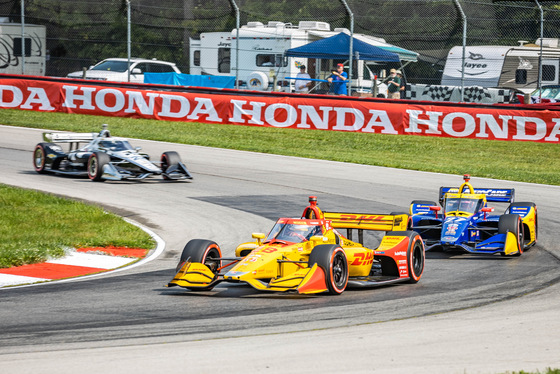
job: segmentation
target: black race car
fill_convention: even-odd
[[[152,162],[147,154],[140,152],[140,147],[133,148],[127,139],[111,136],[106,124],[103,128],[99,133],[71,133],[65,132],[43,133],[44,141],[36,145],[33,154],[33,166],[38,173],[50,172],[60,174],[79,176],[87,176],[93,181],[116,180],[140,180],[155,175],[162,175],[163,179],[173,180],[193,178],[182,161],[178,153],[173,151],[164,152],[161,156],[160,162]],[[60,144],[69,144],[66,152]]]

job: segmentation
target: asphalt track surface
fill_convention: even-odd
[[[225,255],[231,255],[236,245],[250,239],[251,232],[267,232],[278,216],[299,217],[309,196],[316,195],[323,210],[374,213],[406,211],[412,199],[436,200],[439,186],[457,186],[463,179],[455,176],[288,157],[137,140],[131,142],[158,159],[162,151],[177,150],[195,178],[193,182],[170,182],[154,179],[137,182],[94,183],[86,179],[37,174],[32,170],[31,157],[35,144],[41,141],[41,130],[0,126],[0,183],[45,191],[95,203],[148,227],[166,241],[166,249],[157,259],[129,270],[76,281],[0,290],[0,362],[6,373],[136,372],[141,373],[181,371],[200,373],[223,371],[267,372],[490,373],[560,367],[560,285],[557,203],[560,199],[560,187],[472,178],[474,187],[515,187],[517,201],[535,201],[539,214],[539,244],[520,257],[478,256],[462,254],[428,253],[424,275],[418,284],[404,284],[372,289],[350,289],[339,296],[301,296],[258,292],[247,286],[222,283],[212,291],[198,292],[163,287],[172,277],[183,245],[192,238],[205,238],[219,242]],[[506,208],[497,204],[497,212]]]

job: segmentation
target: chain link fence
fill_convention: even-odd
[[[418,60],[404,67],[408,83],[438,84],[441,80],[442,72],[449,50],[454,46],[462,46],[464,25],[460,10],[466,15],[466,45],[496,45],[511,46],[518,45],[520,39],[533,44],[541,35],[541,12],[535,1],[451,0],[393,0],[389,1],[367,0],[265,0],[125,0],[102,0],[94,2],[83,0],[0,0],[0,23],[21,23],[21,5],[24,5],[25,24],[46,25],[46,76],[64,76],[109,57],[127,57],[127,7],[130,3],[131,56],[136,57],[151,58],[174,62],[184,74],[207,70],[198,56],[191,53],[191,39],[198,40],[202,33],[220,32],[230,33],[239,25],[246,25],[250,22],[260,22],[266,25],[272,20],[296,26],[303,21],[324,22],[332,30],[339,28],[353,29],[354,33],[365,34],[384,39],[387,43],[419,53]],[[560,2],[540,0],[543,13],[543,37],[548,38],[560,38]],[[233,54],[229,53],[220,57],[233,75]],[[239,70],[248,64],[239,50]],[[0,44],[0,66],[9,63],[2,53]],[[230,39],[230,48],[235,48],[235,43]],[[196,63],[200,69],[192,71]]]

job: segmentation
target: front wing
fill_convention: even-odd
[[[239,282],[245,283],[258,290],[279,292],[294,291],[301,294],[312,294],[327,291],[326,278],[324,270],[316,264],[310,268],[303,268],[285,277],[276,278],[269,281],[268,283],[258,279],[245,277],[237,280],[233,276],[226,280],[223,274],[215,274],[205,265],[201,263],[186,262],[179,270],[172,280],[168,283],[167,287],[179,286],[193,290],[207,290],[212,288],[223,281],[238,283]]]

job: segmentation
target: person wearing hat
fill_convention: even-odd
[[[306,72],[306,66],[304,65],[300,65],[300,71],[296,76],[295,85],[295,92],[298,93],[308,93],[310,88],[312,84],[312,81],[305,79],[311,79],[310,75]]]
[[[347,86],[345,81],[349,78],[346,72],[344,72],[344,65],[340,63],[337,66],[337,70],[332,72],[331,76],[326,79],[331,85],[329,93],[336,95],[347,95]]]
[[[395,69],[391,69],[390,72],[390,76],[387,81],[388,91],[388,98],[396,99],[400,99],[400,92],[401,80],[397,75],[397,70]]]
[[[403,71],[397,70],[396,72],[398,79],[399,77],[401,81],[400,86],[400,99],[406,99],[406,84],[407,86],[406,80],[402,72]]]

